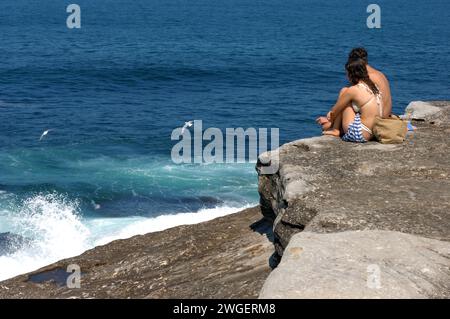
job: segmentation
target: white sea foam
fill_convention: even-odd
[[[76,203],[66,201],[62,196],[54,195],[38,195],[27,200],[22,204],[18,212],[8,220],[11,224],[11,231],[31,241],[18,251],[12,254],[4,256],[0,256],[0,280],[8,278],[23,273],[31,271],[61,259],[80,254],[84,251],[89,248],[89,231],[82,223],[77,212],[78,207]]]
[[[237,207],[221,206],[219,207],[206,209],[202,209],[194,213],[181,213],[170,215],[162,215],[157,217],[151,218],[136,217],[132,218],[120,218],[120,222],[124,225],[117,230],[117,225],[111,225],[112,219],[95,219],[90,222],[91,229],[95,229],[99,232],[109,229],[116,228],[116,231],[112,231],[109,235],[104,233],[101,237],[95,241],[95,245],[102,245],[117,239],[123,239],[138,235],[159,231],[182,225],[188,225],[200,223],[220,217],[238,212],[251,206]]]
[[[0,257],[0,281],[24,273],[29,272],[62,259],[78,255],[95,246],[102,245],[117,239],[125,239],[135,235],[164,230],[175,226],[198,223],[237,212],[250,206],[240,207],[234,207],[224,206],[207,209],[202,209],[194,213],[181,213],[170,215],[163,215],[152,218],[136,217],[80,219],[78,211],[78,206],[76,202],[66,200],[62,195],[39,195],[26,200],[15,214],[7,219],[2,218],[2,222],[7,220],[9,225],[8,230],[32,241],[13,254]]]

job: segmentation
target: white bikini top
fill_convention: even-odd
[[[383,113],[382,110],[382,95],[380,90],[378,94],[374,94],[367,84],[363,82],[360,82],[356,85],[362,87],[372,94],[372,97],[365,103],[361,106],[358,106],[353,100],[352,102],[352,106],[355,113],[360,113],[361,109],[366,105],[371,102],[374,98],[376,99],[379,110],[380,115],[381,117]]]

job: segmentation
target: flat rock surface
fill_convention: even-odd
[[[377,229],[398,231],[446,241],[450,239],[450,103],[434,102],[429,109],[439,109],[439,122],[427,110],[417,115],[411,111],[410,117],[418,119],[425,113],[427,118],[433,118],[433,125],[425,119],[413,122],[418,130],[408,133],[405,143],[397,145],[372,142],[364,144],[346,143],[337,138],[324,136],[300,140],[283,145],[278,151],[280,171],[271,175],[259,174],[259,188],[263,214],[274,221],[275,248],[281,256],[292,235],[301,231],[325,233],[349,230],[370,230]]]
[[[445,242],[392,231],[351,231],[329,234],[305,232],[294,235],[286,249],[280,264],[270,275],[261,292],[260,298],[437,298],[450,298],[450,245]]]
[[[196,225],[181,226],[163,231],[116,241],[90,250],[77,257],[66,259],[29,274],[19,276],[12,279],[0,282],[0,298],[225,298],[256,298],[265,280],[270,272],[269,260],[273,252],[273,247],[270,241],[272,225],[262,220],[259,208],[255,207],[241,212]],[[66,271],[69,264],[78,264],[82,274],[80,288],[69,289],[65,284],[68,275]]]
[[[417,126],[417,130],[409,132],[403,144],[389,145],[372,142],[364,144],[346,143],[335,137],[323,136],[295,141],[284,145],[277,150],[263,154],[258,162],[260,202],[263,215],[273,221],[275,250],[282,256],[280,265],[272,272],[261,293],[260,298],[449,298],[450,291],[450,102],[412,102],[407,108],[404,116]],[[379,288],[370,287],[369,281],[375,279],[367,272],[378,272],[381,279]],[[279,169],[276,173],[266,174],[262,167],[278,162]]]

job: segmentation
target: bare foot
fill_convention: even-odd
[[[338,137],[340,137],[340,131],[336,129],[328,129],[330,130],[323,131],[323,135],[328,135]]]

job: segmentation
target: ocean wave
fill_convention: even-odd
[[[31,271],[61,259],[80,254],[90,247],[89,242],[90,231],[82,224],[78,211],[78,204],[72,201],[68,201],[64,196],[56,194],[48,194],[46,195],[37,195],[27,199],[20,206],[17,213],[9,218],[10,227],[15,234],[24,238],[27,238],[28,242],[19,250],[11,254],[0,256],[0,280],[6,279],[17,275]]]
[[[94,218],[82,219],[80,213],[79,203],[60,194],[38,194],[23,201],[15,212],[7,216],[2,216],[2,223],[6,225],[7,231],[26,239],[19,249],[7,254],[0,256],[0,281],[34,270],[62,259],[78,255],[96,246],[106,244],[114,240],[127,238],[137,235],[164,230],[181,225],[195,224],[234,213],[251,206],[221,205],[214,208],[204,208],[194,212],[188,213],[166,214],[151,218],[139,217],[105,218]]]
[[[95,246],[102,245],[118,239],[124,239],[132,237],[136,235],[142,235],[148,233],[166,230],[166,229],[182,225],[192,225],[235,213],[252,206],[252,205],[239,206],[220,206],[213,208],[207,208],[191,213],[179,213],[171,215],[163,215],[151,218],[144,218],[140,217],[130,218],[120,218],[124,227],[118,230],[116,230],[114,234],[105,234],[95,241]],[[96,219],[90,222],[92,228],[99,230],[102,226],[108,229],[108,223],[111,228],[111,219]]]

